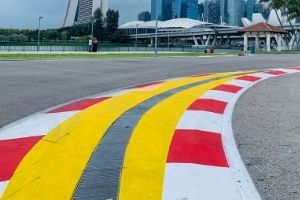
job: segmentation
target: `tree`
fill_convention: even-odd
[[[126,30],[118,30],[120,29],[116,30],[114,34],[111,37],[111,42],[122,43],[128,43],[129,39],[129,38],[128,34]]]
[[[287,11],[289,16],[289,19],[294,19],[300,16],[300,0],[289,0],[288,3],[287,7]]]
[[[111,36],[115,33],[118,28],[119,16],[119,12],[111,9],[109,9],[106,14],[106,21],[105,19],[106,25],[107,39],[111,40]]]
[[[283,26],[282,22],[279,16],[278,11],[284,4],[284,0],[260,0],[260,3],[267,3],[270,8],[273,9],[274,9],[275,12],[278,20],[282,29],[284,29]]]
[[[99,39],[102,40],[104,40],[105,36],[104,35],[105,31],[104,30],[104,20],[102,12],[100,8],[97,8],[94,13],[94,18],[95,22],[94,27],[94,36]]]

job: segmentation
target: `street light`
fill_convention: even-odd
[[[154,51],[155,57],[159,56],[156,54],[158,54],[157,50],[158,52],[157,48],[158,38],[158,23],[157,10],[156,11],[156,18],[155,33],[155,47],[154,49],[155,53]]]
[[[40,33],[41,23],[41,19],[44,17],[39,17],[39,21],[38,34],[38,44],[37,51],[41,50],[40,49]]]
[[[91,35],[93,38],[94,34],[94,17],[91,17],[91,21],[92,25],[91,30]]]
[[[135,33],[136,33],[135,42],[135,51],[137,51],[137,47],[138,37],[138,24],[136,24],[136,28]]]

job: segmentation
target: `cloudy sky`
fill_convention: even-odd
[[[69,0],[0,0],[0,27],[5,28],[36,28],[38,25],[38,16],[43,16],[44,17],[42,25],[43,25],[43,28],[53,28],[58,27],[61,23],[64,16],[68,1]],[[145,10],[150,10],[150,4],[151,0],[110,0],[110,8],[119,10],[120,14],[120,24],[133,20],[136,20],[138,13]]]

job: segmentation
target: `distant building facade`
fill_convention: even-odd
[[[228,25],[233,26],[240,26],[242,25],[242,21],[241,20],[244,15],[244,0],[228,0],[227,6],[228,18]]]
[[[206,0],[204,4],[204,19],[205,21],[210,23],[219,24],[220,22],[221,10],[220,5],[221,7],[221,1],[219,0]]]
[[[146,11],[139,13],[138,16],[138,21],[145,21],[143,22],[151,21],[151,16],[150,12]]]
[[[152,0],[151,3],[151,16],[152,20],[156,20],[156,15],[158,19],[164,21],[171,19],[178,18],[183,18],[198,19],[199,17],[198,0]]]
[[[252,16],[255,11],[256,0],[247,0],[247,17],[251,22],[252,20]]]
[[[74,24],[79,24],[86,23],[90,22],[94,12],[96,9],[100,8],[104,16],[109,8],[109,5],[108,0],[69,0],[65,17],[62,26],[65,27],[71,26]]]
[[[151,0],[151,19],[154,20],[157,18],[159,20],[165,21],[166,20],[172,19],[172,0]]]

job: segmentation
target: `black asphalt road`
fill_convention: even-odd
[[[233,129],[235,134],[235,138],[241,155],[245,164],[263,199],[268,200],[300,200],[300,74],[294,74],[266,80],[260,83],[249,90],[240,98],[235,108],[233,118]]]
[[[86,96],[139,83],[200,73],[215,72],[233,71],[249,69],[263,69],[275,67],[282,67],[300,64],[300,56],[269,56],[265,57],[225,57],[203,58],[184,57],[178,58],[160,58],[156,59],[152,58],[140,59],[109,59],[87,60],[62,60],[40,61],[0,61],[0,127],[31,114],[65,102]]]
[[[171,58],[121,59],[70,60],[28,61],[0,61],[0,127],[38,111],[69,101],[86,96],[131,85],[168,78],[178,77],[200,73],[232,71],[258,69],[266,69],[279,67],[300,66],[300,56],[277,56],[229,57],[200,58],[186,57]],[[263,198],[273,200],[300,199],[300,156],[300,91],[300,75],[291,75],[272,79],[263,82],[246,92],[238,102],[234,114],[234,132],[244,161]]]

